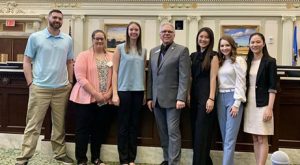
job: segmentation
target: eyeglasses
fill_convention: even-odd
[[[174,31],[168,30],[164,30],[160,32],[160,33],[164,34],[169,33],[170,34],[174,33]]]
[[[105,38],[92,38],[97,41],[101,41],[105,40]]]

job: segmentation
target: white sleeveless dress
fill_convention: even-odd
[[[263,121],[263,115],[265,110],[267,106],[261,107],[256,107],[256,99],[255,95],[256,79],[258,70],[261,60],[255,60],[257,61],[252,61],[251,68],[250,66],[249,80],[250,84],[249,86],[247,100],[247,104],[244,111],[244,132],[252,134],[261,135],[273,135],[274,133],[274,118],[266,122]]]

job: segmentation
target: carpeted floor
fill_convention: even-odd
[[[20,154],[20,150],[14,149],[16,150],[10,149],[0,149],[0,155],[1,165],[14,165],[16,161],[16,157]],[[47,156],[37,152],[35,154],[28,164],[31,165],[60,165],[60,163],[59,163],[55,160],[50,157],[47,157]]]
[[[15,165],[16,159],[16,157],[20,155],[20,149],[8,149],[0,148],[0,165]],[[58,162],[50,156],[36,151],[35,154],[29,162],[28,165],[61,165],[63,164]],[[251,165],[255,164],[254,156],[253,153],[241,152],[236,152],[235,155],[235,160],[237,165],[243,164],[244,165]],[[281,149],[279,150],[283,151],[289,155],[291,165],[300,165],[300,150],[298,149]],[[221,153],[223,152],[212,151],[212,156],[214,159],[215,164],[217,165],[221,164],[221,158],[222,154]],[[119,163],[117,162],[106,162],[105,161],[106,165],[119,165]],[[268,160],[266,164],[271,164],[270,159],[270,154]],[[135,165],[155,165],[153,164],[138,164],[138,163]],[[88,164],[91,165],[93,164]],[[184,165],[186,164],[181,164]]]
[[[16,162],[16,157],[20,154],[20,150],[16,149],[6,149],[0,148],[0,158],[1,162],[0,165],[14,165]],[[61,165],[63,164],[56,161],[56,160],[51,157],[48,156],[40,153],[38,152],[35,153],[35,154],[29,162],[28,165]],[[105,161],[106,165],[118,165],[118,163],[116,162],[106,162]],[[138,165],[151,165],[149,164],[135,164]],[[93,164],[88,164],[91,165]]]

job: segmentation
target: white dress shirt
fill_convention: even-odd
[[[227,90],[230,91],[234,91],[234,97],[235,101],[233,105],[238,108],[240,106],[241,102],[245,102],[246,100],[245,92],[246,90],[246,73],[247,65],[245,59],[241,57],[237,57],[235,62],[233,64],[231,60],[232,59],[226,59],[223,64],[219,69],[218,74],[218,79],[219,91],[223,91]]]

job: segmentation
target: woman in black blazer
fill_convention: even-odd
[[[254,146],[254,150],[256,162],[257,165],[265,165],[268,154],[269,147],[268,146],[268,135],[274,135],[273,107],[276,93],[276,81],[277,77],[276,60],[269,55],[265,41],[265,37],[260,33],[255,33],[250,36],[249,43],[250,48],[247,57],[247,74],[246,78],[247,82],[247,102],[244,113],[244,132],[252,134]]]

